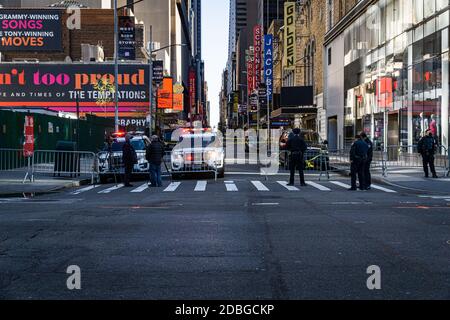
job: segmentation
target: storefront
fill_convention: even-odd
[[[339,137],[329,137],[329,140],[338,141],[339,148],[348,147],[356,133],[364,131],[372,137],[377,148],[387,146],[415,146],[426,130],[430,129],[441,144],[448,148],[449,126],[449,80],[448,76],[449,44],[449,0],[380,0],[374,5],[364,5],[365,0],[358,6],[364,9],[349,21],[343,21],[334,28],[339,27],[341,31],[331,30],[328,34],[328,42],[325,47],[329,64],[325,69],[326,98],[328,119],[338,117],[338,128],[335,133],[329,130],[328,135],[337,134]],[[348,24],[342,29],[343,22]]]

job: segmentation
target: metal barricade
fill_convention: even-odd
[[[411,145],[409,146],[388,146],[383,153],[383,175],[387,177],[388,172],[396,169],[411,168],[423,168],[423,162],[422,155],[418,151],[417,145]],[[448,149],[444,146],[439,146],[435,154],[435,165],[436,169],[444,171],[446,176],[448,176],[450,172],[449,163],[449,156]]]
[[[321,178],[325,174],[329,177],[328,173],[331,169],[330,164],[330,160],[328,152],[325,150],[307,150],[304,154],[304,173],[314,173],[319,174],[319,181]],[[280,169],[285,170],[290,170],[290,152],[286,150],[279,151],[279,157]]]
[[[47,175],[55,177],[59,177],[68,176],[72,178],[84,176],[89,176],[93,184],[98,173],[97,157],[95,153],[91,152],[73,151],[62,151],[38,150],[34,152],[32,164],[32,176],[34,181],[36,175]]]
[[[0,149],[0,175],[6,178],[10,178],[24,177],[23,182],[28,179],[32,179],[31,171],[32,167],[32,157],[26,157],[22,149]]]

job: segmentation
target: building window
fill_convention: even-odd
[[[332,48],[330,48],[332,47],[328,48],[327,53],[327,57],[328,65],[331,65],[332,61]]]

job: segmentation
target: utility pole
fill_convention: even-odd
[[[118,132],[119,130],[119,100],[118,96],[119,92],[118,79],[119,68],[118,63],[118,10],[117,0],[114,0],[114,65],[115,69],[114,71],[115,93],[114,97],[115,103],[115,131]]]
[[[152,26],[150,26],[150,33],[149,42],[150,40],[149,61],[149,99],[150,103],[149,112],[149,135],[151,138],[152,134],[152,119],[153,99],[153,59],[152,52],[153,48],[152,37]]]

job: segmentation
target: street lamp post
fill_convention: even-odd
[[[115,106],[115,131],[118,132],[119,130],[119,105],[118,96],[119,92],[118,79],[118,68],[119,70],[118,61],[118,11],[117,13],[118,1],[114,0],[114,72],[115,92],[114,96]]]

